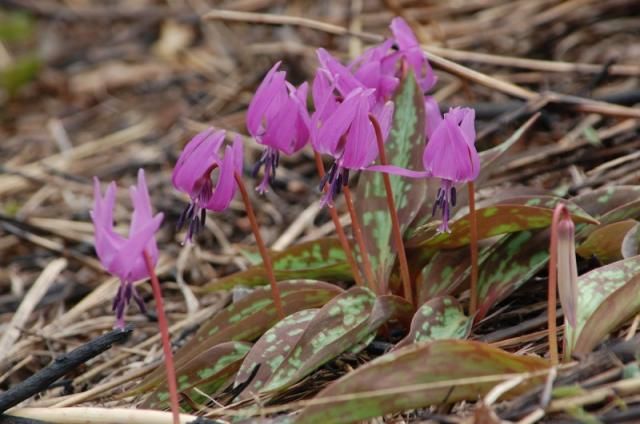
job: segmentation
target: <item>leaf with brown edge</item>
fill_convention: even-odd
[[[638,255],[640,252],[639,246],[640,244],[640,222],[631,228],[624,237],[621,248],[622,257],[625,259]]]
[[[353,279],[351,269],[348,265],[344,252],[338,240],[334,238],[323,238],[294,245],[281,252],[271,252],[275,276],[277,281],[301,279],[311,279],[325,281],[349,281]],[[254,287],[268,284],[267,274],[263,266],[259,264],[251,267],[247,270],[235,273],[208,283],[201,290],[212,291],[229,290],[236,286]]]
[[[465,339],[470,333],[473,320],[465,315],[462,307],[456,299],[449,296],[441,296],[432,299],[424,303],[416,312],[413,318],[409,334],[397,344],[395,348],[400,348],[411,344],[436,340],[457,339]]]
[[[549,208],[516,204],[497,204],[476,210],[477,217],[478,237],[482,239],[499,235],[540,228],[544,228],[550,226],[553,210]],[[435,226],[426,227],[412,239],[407,242],[407,246],[411,248],[425,247],[437,249],[451,249],[469,244],[470,237],[469,224],[469,215],[459,218],[449,224],[451,233],[437,233]],[[574,213],[570,214],[575,223],[598,223],[585,212],[580,214]]]
[[[249,398],[261,389],[286,358],[291,350],[295,347],[313,318],[317,315],[319,309],[305,309],[286,317],[262,335],[255,344],[244,360],[235,378],[234,387],[247,382],[257,366],[258,369],[250,383],[239,396],[240,400]]]
[[[601,263],[606,264],[619,260],[623,258],[622,249],[624,238],[631,229],[636,226],[638,222],[634,220],[625,220],[608,224],[601,225],[589,234],[586,240],[576,248],[576,253],[585,258],[595,256]]]
[[[504,374],[540,372],[536,377],[528,378],[504,396],[516,396],[545,380],[544,372],[549,366],[548,362],[540,358],[512,354],[480,342],[453,340],[441,340],[406,347],[386,354],[333,382],[315,397],[316,401],[327,400],[319,404],[306,407],[293,421],[297,423],[313,424],[318,423],[350,423],[394,413],[446,403],[450,404],[464,400],[476,400],[497,384],[510,378]]]
[[[251,348],[251,344],[244,342],[225,342],[207,349],[180,367],[176,369],[178,388],[182,395],[188,397],[192,403],[202,403],[206,399],[202,392],[209,396],[213,396],[229,381],[239,368],[242,360],[247,354]],[[145,401],[142,406],[149,409],[163,409],[169,407],[169,394],[166,379],[163,379],[151,395]],[[184,402],[183,409],[189,409],[189,404]],[[139,388],[132,391],[139,392]]]
[[[640,256],[631,257],[593,270],[578,277],[577,322],[575,329],[569,325],[565,325],[565,358],[570,358],[576,344],[585,330],[585,325],[600,306],[615,292],[622,287],[635,276],[640,274]],[[611,311],[612,315],[616,312]]]
[[[378,281],[387,281],[397,254],[392,238],[391,218],[388,209],[382,174],[377,172],[366,172],[361,175],[356,188],[355,197],[356,210],[361,219],[366,248],[375,274]],[[389,163],[400,167],[417,170],[423,170],[422,156],[425,146],[425,119],[424,96],[410,71],[400,84],[393,100],[395,105],[392,128],[385,146],[386,155]],[[418,211],[425,201],[427,192],[426,179],[413,179],[391,175],[390,179],[400,225],[401,232],[405,231],[416,216]]]
[[[227,307],[203,323],[193,338],[177,351],[174,356],[176,369],[190,361],[202,352],[224,342],[233,341],[253,341],[257,339],[278,321],[277,314],[272,300],[270,288],[266,287],[258,287],[251,293],[237,302]],[[343,292],[341,288],[328,283],[313,281],[301,281],[297,282],[279,282],[284,314],[291,314],[300,310],[320,307],[328,302],[335,296]],[[144,388],[152,387],[164,378],[164,367],[159,367],[150,374],[140,386]]]
[[[587,319],[576,342],[573,350],[573,354],[584,355],[590,352],[613,331],[619,327],[640,312],[640,274],[636,274],[619,288],[611,293],[607,298],[603,300]]]

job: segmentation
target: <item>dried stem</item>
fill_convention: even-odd
[[[178,395],[176,375],[169,333],[168,326],[165,314],[161,289],[152,260],[148,252],[144,251],[143,254],[145,262],[151,281],[152,289],[155,301],[158,326],[160,330],[165,360],[165,367],[169,392],[170,402],[173,419],[174,424],[180,424],[180,415]]]
[[[261,236],[259,227],[250,199],[245,185],[240,174],[236,172],[235,175],[235,179],[238,185],[252,229],[259,251],[261,255],[266,272],[271,288],[272,296],[276,310],[280,319],[283,319],[285,316],[282,304],[279,288],[274,274],[272,262],[267,249]]]
[[[401,276],[403,284],[403,289],[406,300],[416,307],[411,282],[408,263],[404,246],[402,231],[401,231],[391,184],[390,177],[387,173],[381,173],[385,187],[387,204],[392,224],[392,231],[395,245],[398,256]],[[384,146],[384,142],[381,127],[375,116],[370,114],[369,118],[374,128],[376,136],[379,158],[381,165],[388,165]]]
[[[467,186],[468,190],[469,206],[470,236],[471,277],[470,294],[470,301],[469,314],[473,317],[477,311],[478,297],[478,291],[477,287],[478,279],[478,237],[477,220],[475,204],[475,190],[473,181],[468,181]]]
[[[360,224],[354,206],[351,192],[348,186],[344,186],[343,189],[346,203],[350,216],[354,236],[360,250],[365,276],[369,286],[375,293],[379,293],[380,287],[376,281],[375,276],[372,270],[372,266],[368,256]]]
[[[340,221],[337,211],[334,207],[329,207],[328,210],[335,227],[338,238],[345,253],[346,258],[352,270],[353,276],[355,281],[358,286],[363,286],[363,281],[357,264],[353,255],[353,252]],[[318,152],[314,152],[316,166],[318,173],[321,178],[325,176],[325,169],[320,155]],[[326,186],[324,190],[326,192],[328,188]]]

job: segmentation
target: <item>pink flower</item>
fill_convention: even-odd
[[[267,192],[268,187],[274,180],[280,153],[289,155],[298,151],[306,144],[309,138],[309,115],[306,107],[308,84],[304,83],[297,88],[286,81],[286,72],[277,70],[281,62],[278,62],[271,68],[258,88],[249,106],[247,113],[247,128],[249,132],[259,144],[267,146],[261,158],[256,164],[253,171],[254,177],[264,164],[265,169],[263,179],[257,190],[261,193]]]
[[[393,112],[393,103],[389,102],[382,104],[375,103],[374,90],[370,89],[355,88],[341,101],[334,96],[335,80],[331,84],[324,71],[318,70],[313,85],[313,97],[316,110],[311,118],[311,141],[314,148],[317,152],[334,157],[334,163],[321,181],[320,190],[328,183],[330,188],[322,199],[322,203],[331,205],[335,196],[339,194],[343,186],[348,184],[349,170],[357,170],[366,168],[376,159],[378,152],[375,132],[370,119],[371,114],[380,124],[385,141],[390,129]]]
[[[189,221],[186,239],[190,241],[195,233],[205,225],[206,209],[219,212],[226,209],[235,195],[237,188],[235,173],[241,174],[243,161],[243,144],[240,136],[236,135],[232,146],[227,146],[223,158],[219,153],[225,138],[225,131],[210,128],[196,135],[185,147],[177,162],[172,175],[172,184],[180,191],[189,195],[192,200],[182,214],[178,222],[178,227],[181,228],[185,222]],[[217,170],[217,181],[212,178],[212,173]]]
[[[116,233],[113,226],[113,210],[115,202],[116,186],[114,182],[108,185],[104,198],[101,196],[100,181],[94,176],[94,206],[90,214],[94,224],[95,234],[95,248],[99,259],[107,271],[120,278],[121,284],[112,305],[117,317],[117,328],[124,328],[124,315],[125,309],[133,297],[141,310],[145,312],[144,302],[133,285],[135,281],[149,277],[149,272],[146,266],[143,253],[147,253],[155,264],[158,258],[158,251],[155,238],[155,233],[160,227],[163,217],[162,212],[152,216],[150,201],[143,170],[139,169],[137,185],[130,188],[130,194],[134,207],[128,238]]]
[[[432,98],[426,97],[425,102],[428,141],[423,154],[423,161],[424,171],[414,171],[390,165],[384,166],[379,165],[368,167],[372,171],[386,172],[412,178],[418,178],[433,177],[441,179],[441,186],[438,191],[433,210],[434,216],[438,209],[442,209],[442,222],[437,231],[442,232],[449,232],[448,221],[451,215],[451,209],[456,203],[456,190],[454,184],[476,180],[480,170],[480,159],[475,147],[475,111],[470,108],[452,108],[442,117],[437,104]]]
[[[429,63],[425,54],[417,40],[413,32],[405,20],[400,17],[397,17],[392,20],[390,27],[392,31],[395,45],[398,49],[397,55],[404,59],[413,70],[417,80],[423,92],[430,90],[436,84],[436,77]]]

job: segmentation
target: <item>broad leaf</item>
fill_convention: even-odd
[[[565,325],[565,335],[566,343],[565,358],[570,357],[577,341],[581,337],[586,323],[600,306],[617,290],[622,287],[635,276],[640,273],[640,256],[636,256],[631,258],[622,260],[593,270],[579,277],[578,282],[577,323],[575,328],[569,325]],[[612,309],[611,314],[616,314]]]
[[[482,239],[494,236],[528,230],[546,227],[550,226],[553,210],[549,208],[516,204],[498,204],[476,210],[477,217],[478,237]],[[426,226],[412,239],[408,241],[407,245],[412,248],[425,247],[444,249],[451,249],[469,244],[470,237],[469,224],[469,216],[467,215],[449,224],[451,233],[437,233],[435,226]],[[598,223],[584,212],[579,214],[572,213],[572,219],[577,223],[585,222]]]
[[[388,209],[382,174],[377,172],[366,172],[361,175],[356,190],[356,210],[362,221],[366,248],[378,281],[386,281],[394,264],[397,253],[393,241],[391,219]],[[401,167],[419,170],[423,169],[422,156],[425,146],[425,120],[424,97],[411,71],[402,82],[394,99],[395,108],[392,128],[385,148],[387,159],[391,164]],[[391,185],[402,233],[413,220],[427,197],[426,179],[413,179],[396,176],[390,176]]]
[[[597,218],[610,211],[629,202],[640,199],[640,186],[607,186],[573,197],[572,201],[588,213]]]
[[[637,274],[619,288],[611,293],[595,310],[586,321],[576,342],[573,352],[575,354],[583,355],[590,352],[613,331],[640,312],[640,274]]]
[[[494,305],[503,300],[526,282],[544,267],[548,260],[549,238],[549,230],[537,231],[524,231],[508,235],[497,243],[494,249],[480,265],[478,281],[478,309],[475,320],[480,322]]]
[[[271,298],[271,293],[269,287],[260,287],[245,297],[216,314],[202,325],[194,337],[175,353],[176,367],[180,367],[191,360],[202,352],[224,342],[231,341],[253,341],[257,339],[278,321],[277,314]],[[324,282],[281,282],[279,285],[285,314],[290,314],[305,309],[320,307],[344,291],[338,287]],[[145,381],[153,385],[164,377],[164,368],[161,367],[153,372]]]
[[[283,251],[271,253],[276,278],[278,281],[302,279],[310,279],[326,281],[349,281],[353,278],[343,250],[338,240],[333,238],[324,238],[294,245]],[[262,265],[255,265],[246,270],[212,281],[204,286],[203,290],[209,291],[228,290],[236,286],[254,287],[268,284],[266,272]]]
[[[426,342],[435,340],[458,339],[465,339],[470,333],[473,320],[466,316],[459,302],[454,298],[447,296],[442,296],[430,300],[422,305],[417,311],[412,321],[410,331],[406,338],[397,344],[396,349],[413,343]]]
[[[296,418],[295,422],[308,424],[319,423],[350,423],[408,410],[464,400],[476,400],[497,384],[507,379],[503,374],[541,371],[549,367],[546,361],[536,357],[511,354],[483,343],[469,341],[443,340],[406,347],[382,356],[335,381],[316,396],[318,400],[326,398],[326,402],[305,408]],[[540,377],[528,379],[507,393],[508,397],[519,394],[544,380],[542,373]]]
[[[589,234],[587,238],[581,245],[576,248],[576,253],[583,257],[588,258],[594,255],[602,264],[610,263],[622,259],[622,247],[624,239],[627,234],[638,222],[634,220],[626,220],[622,221],[601,225]]]

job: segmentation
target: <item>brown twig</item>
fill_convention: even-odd
[[[247,216],[250,222],[259,251],[263,260],[264,267],[270,284],[273,301],[279,318],[283,319],[285,316],[283,308],[279,288],[274,273],[271,258],[262,238],[257,220],[245,185],[240,174],[236,172],[235,175],[235,179],[238,185],[246,210]]]
[[[392,231],[399,261],[401,275],[403,283],[403,289],[406,300],[413,305],[416,306],[411,283],[410,273],[403,240],[403,235],[401,230],[391,184],[390,177],[387,173],[381,173],[385,188],[387,204],[392,224]],[[376,136],[380,165],[388,165],[388,161],[386,157],[382,132],[380,125],[374,115],[370,114],[369,118],[374,128]]]
[[[349,242],[343,228],[336,210],[334,207],[329,207],[328,210],[335,227],[336,233],[343,249],[347,260],[352,270],[353,276],[355,281],[358,286],[363,286],[363,280],[356,262]],[[320,154],[317,152],[313,152],[318,173],[321,178],[325,176],[325,169]],[[326,192],[329,188],[325,187],[324,191]]]

